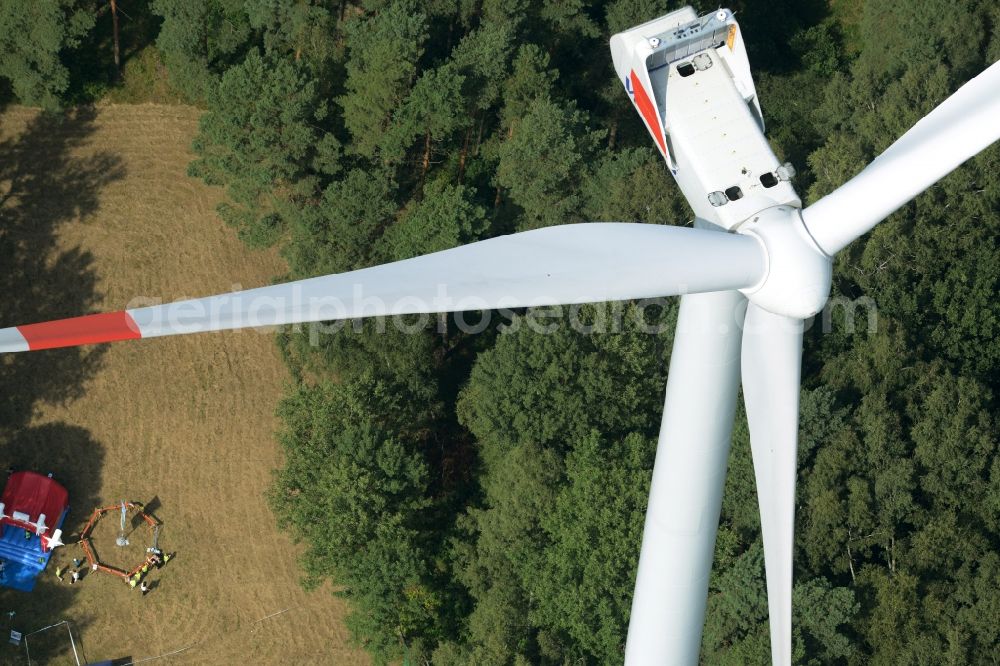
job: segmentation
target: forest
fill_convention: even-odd
[[[350,270],[516,231],[586,220],[689,225],[690,212],[611,67],[609,35],[681,6],[662,0],[130,0],[50,0],[0,5],[0,97],[53,111],[116,97],[161,77],[168,100],[205,109],[188,174],[227,191],[217,214],[254,250],[278,246],[294,279]],[[303,545],[302,581],[309,588],[328,582],[350,602],[349,631],[377,662],[503,665],[621,663],[677,307],[675,300],[651,308],[629,303],[521,311],[506,319],[471,313],[401,330],[378,320],[283,330],[274,336],[293,378],[278,411],[284,462],[266,493],[274,514]],[[993,146],[904,207],[835,260],[834,301],[864,306],[825,311],[807,331],[804,356],[795,555],[794,663],[804,664],[996,664],[1000,654],[1000,467],[996,419],[1000,382],[1000,148]],[[1000,4],[986,0],[732,0],[748,49],[771,146],[797,169],[794,185],[808,204],[847,180],[956,88],[1000,57]],[[745,416],[736,421],[702,648],[704,664],[769,664],[763,556]],[[113,63],[113,25],[120,17],[124,70]],[[589,335],[568,324],[571,316],[594,326]],[[696,10],[713,11],[718,4],[694,0]]]

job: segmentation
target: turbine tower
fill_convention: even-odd
[[[791,664],[791,608],[795,481],[803,321],[822,310],[831,288],[831,257],[948,173],[1000,138],[1000,63],[995,63],[942,102],[850,181],[805,209],[791,184],[792,167],[779,163],[763,135],[764,123],[740,31],[731,11],[723,9],[701,17],[687,7],[614,36],[610,44],[616,72],[696,216],[694,228],[618,223],[572,224],[503,236],[400,262],[245,291],[116,312],[0,329],[0,353],[218,330],[386,315],[510,308],[682,295],[636,581],[625,658],[627,665],[697,664],[738,385],[742,378],[763,532],[773,664]]]

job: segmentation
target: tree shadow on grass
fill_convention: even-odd
[[[71,508],[64,527],[66,544],[75,543],[75,537],[100,501],[101,476],[105,458],[104,447],[92,439],[87,429],[61,423],[54,423],[21,429],[3,443],[3,461],[16,469],[33,470],[44,474],[52,472],[53,478],[67,488]]]
[[[57,234],[61,226],[95,212],[102,189],[109,183],[125,176],[121,159],[109,152],[83,151],[94,131],[95,111],[84,109],[57,116],[41,114],[29,120],[23,130],[0,141],[0,328],[91,313],[99,300],[92,255],[80,247],[60,247]],[[68,489],[71,509],[63,528],[69,545],[97,502],[105,456],[104,447],[94,441],[87,430],[65,423],[31,426],[38,405],[66,403],[82,395],[86,382],[99,367],[105,348],[89,348],[0,355],[0,464],[52,474]],[[7,621],[6,612],[15,611],[12,627],[26,633],[63,620],[74,603],[79,587],[61,583],[53,576],[51,562],[31,594],[0,587],[0,624]],[[32,659],[42,663],[69,648],[67,637],[48,639],[47,632],[32,643]],[[24,663],[24,651],[6,643],[6,629],[0,626],[0,663]],[[89,621],[74,615],[74,629],[80,632]],[[57,551],[54,559],[66,555]]]
[[[96,211],[100,192],[107,184],[124,176],[124,168],[119,157],[104,151],[80,158],[72,153],[86,142],[94,129],[94,110],[82,109],[62,116],[38,115],[18,136],[0,142],[0,323],[1,327],[56,319],[90,313],[98,298],[92,254],[81,248],[59,248],[56,233],[60,226]],[[103,346],[94,348],[57,350],[30,354],[8,354],[0,357],[0,434],[27,425],[38,402],[64,403],[80,396],[84,381],[94,373],[104,352]]]

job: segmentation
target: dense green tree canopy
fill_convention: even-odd
[[[61,96],[69,88],[70,78],[66,61],[69,50],[79,45],[81,38],[94,26],[94,3],[83,0],[48,0],[41,2],[7,2],[0,4],[0,79],[6,80],[16,97],[24,104],[41,106],[51,111],[60,106]]]
[[[382,657],[423,655],[441,664],[620,663],[665,377],[670,332],[649,335],[639,321],[671,323],[674,307],[600,306],[493,314],[484,334],[468,337],[454,319],[427,321],[416,336],[372,323],[331,335],[288,334],[282,343],[307,392],[315,390],[307,376],[338,378],[350,387],[368,371],[399,391],[417,415],[403,424],[371,402],[386,442],[402,443],[426,476],[390,534],[402,569],[391,571],[376,551],[321,574],[351,585],[359,618],[355,634]],[[802,406],[793,653],[797,663],[981,663],[1000,648],[1000,632],[984,618],[999,605],[997,552],[1000,547],[1000,469],[996,431],[998,242],[1000,181],[994,147],[921,196],[836,260],[835,303],[808,335]],[[408,4],[397,0],[348,9],[339,30],[339,80],[303,79],[288,92],[289,107],[315,90],[342,90],[319,122],[321,99],[304,103],[298,116],[274,116],[284,132],[318,122],[337,142],[322,171],[308,160],[293,159],[302,196],[289,197],[284,186],[254,195],[291,202],[281,240],[296,275],[343,270],[458,245],[491,234],[588,219],[684,223],[689,214],[602,56],[608,34],[670,9],[656,2]],[[912,3],[782,3],[778,22],[773,3],[737,2],[774,148],[800,168],[798,187],[812,201],[850,177],[997,53],[996,11],[983,1],[914,10]],[[708,664],[763,663],[769,651],[762,554],[747,431],[741,415],[737,422],[702,650]],[[250,161],[256,169],[297,154],[261,131],[260,155]],[[390,623],[382,603],[418,581],[424,616],[402,601]],[[313,445],[305,435],[285,434],[289,471]],[[294,48],[287,46],[265,70],[293,82]],[[318,497],[338,498],[345,491],[333,481],[313,481]],[[333,502],[320,520],[337,525],[350,511]],[[363,451],[366,433],[342,423]],[[219,97],[208,115],[233,113]],[[424,572],[407,557],[435,564]],[[386,574],[405,587],[387,588]],[[604,332],[582,336],[581,325]]]
[[[152,10],[164,18],[157,42],[174,83],[192,100],[204,100],[228,67],[238,63],[240,53],[245,51],[251,37],[252,29],[242,0],[210,0],[194,3],[177,0],[153,0]]]

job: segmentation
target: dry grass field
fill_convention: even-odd
[[[68,618],[74,625],[87,662],[113,658],[128,663],[187,648],[152,664],[364,664],[369,660],[350,645],[342,621],[345,605],[326,588],[307,594],[297,585],[297,547],[277,527],[263,496],[281,456],[273,436],[277,424],[273,412],[287,378],[271,335],[247,331],[140,341],[87,349],[44,352],[0,358],[0,464],[51,472],[69,488],[72,508],[65,527],[68,536],[79,532],[93,508],[125,498],[145,502],[163,522],[159,545],[178,556],[150,578],[156,585],[145,598],[111,575],[89,574],[77,585],[55,581],[52,564],[31,595],[0,588],[0,634],[6,634],[7,611],[15,611],[13,626],[24,633]],[[185,107],[143,105],[80,110],[60,123],[41,118],[32,110],[13,108],[0,114],[0,326],[122,308],[142,298],[172,299],[264,285],[284,270],[276,253],[248,251],[213,213],[222,193],[184,175],[199,112]],[[30,638],[33,663],[71,663],[64,631]],[[2,643],[0,664],[26,664],[24,651]],[[59,549],[53,564],[79,556],[78,545]]]

